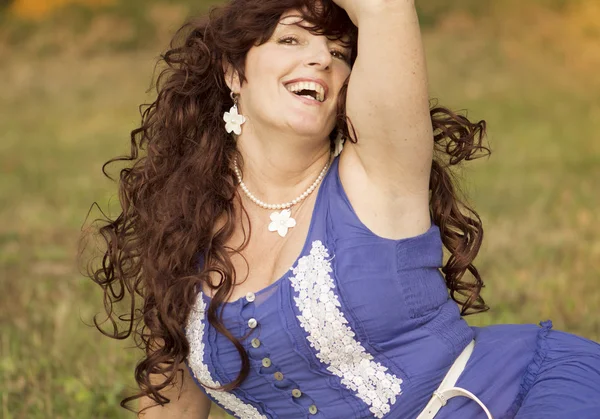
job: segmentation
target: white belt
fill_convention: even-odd
[[[466,397],[474,401],[483,409],[486,414],[488,419],[493,419],[492,415],[484,404],[472,393],[465,389],[454,386],[463,372],[475,346],[475,341],[471,341],[469,344],[458,357],[451,367],[438,388],[435,392],[423,411],[419,415],[416,419],[433,419],[442,407],[446,405],[447,401],[455,397],[460,396]]]

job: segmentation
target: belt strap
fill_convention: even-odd
[[[435,392],[423,411],[419,415],[416,419],[433,419],[442,407],[451,399],[459,396],[466,397],[474,401],[483,409],[486,414],[488,419],[494,419],[487,408],[474,394],[467,390],[459,387],[454,387],[460,376],[464,370],[474,348],[475,342],[471,341],[469,344],[458,357],[449,370],[438,388]]]

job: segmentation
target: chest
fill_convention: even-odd
[[[339,386],[347,391],[343,408],[353,412],[363,410],[359,417],[368,417],[368,408],[360,404],[360,400],[367,400],[370,407],[376,398],[379,406],[389,409],[401,391],[400,386],[406,378],[403,356],[396,356],[396,349],[404,346],[404,339],[399,339],[399,325],[409,316],[401,309],[406,305],[398,300],[401,296],[393,282],[397,274],[393,260],[393,247],[388,242],[378,246],[372,242],[363,244],[354,240],[345,241],[333,240],[322,234],[315,234],[283,281],[263,296],[257,296],[256,300],[243,298],[232,303],[225,312],[225,324],[234,335],[240,338],[249,356],[251,367],[256,370],[245,384],[248,391],[265,391],[265,398],[272,399],[273,386],[280,386],[283,392],[296,388],[311,398],[332,391],[321,404],[316,398],[310,402],[324,409],[329,400],[339,400]],[[241,367],[238,352],[231,342],[208,326],[204,348],[208,350],[206,359],[220,381],[232,381]],[[327,389],[327,382],[339,379],[336,388]],[[422,340],[406,334],[408,341]],[[339,417],[335,409],[327,417]],[[382,270],[381,265],[390,266]],[[298,417],[297,413],[287,417]]]
[[[276,232],[269,231],[270,217],[271,211],[260,208],[247,208],[248,218],[242,216],[226,246],[231,249],[240,249],[229,253],[234,275],[234,289],[228,301],[236,301],[251,292],[256,293],[274,283],[286,275],[302,251],[307,239],[311,224],[310,211],[315,202],[309,198],[302,207],[292,210],[292,216],[296,221],[296,226],[289,229],[284,238]],[[209,277],[213,285],[219,284],[220,279],[219,274],[213,272]],[[205,294],[212,297],[213,291],[205,287]]]

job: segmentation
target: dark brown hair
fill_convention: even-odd
[[[225,6],[213,9],[206,20],[189,23],[181,29],[162,58],[163,68],[156,80],[157,99],[141,108],[142,126],[132,131],[130,154],[109,160],[103,167],[105,175],[107,165],[123,161],[128,166],[121,170],[119,181],[120,215],[100,221],[99,234],[105,246],[100,266],[88,266],[88,274],[103,290],[107,319],[103,322],[94,319],[97,328],[107,336],[123,340],[133,335],[137,344],[146,353],[135,369],[135,377],[141,392],[123,400],[122,407],[141,396],[148,396],[161,405],[170,401],[160,392],[175,381],[179,366],[189,355],[189,347],[183,328],[200,286],[204,284],[216,291],[207,313],[208,322],[234,343],[243,362],[237,379],[221,388],[230,390],[240,385],[249,374],[249,360],[243,346],[223,325],[219,310],[229,298],[236,280],[231,255],[242,250],[226,247],[238,220],[233,212],[238,187],[231,165],[234,158],[241,159],[233,139],[224,129],[222,115],[232,104],[224,77],[223,64],[230,63],[244,81],[244,62],[248,50],[270,38],[283,13],[289,10],[301,10],[312,32],[347,42],[352,49],[351,65],[356,58],[358,32],[344,11],[329,0],[232,0]],[[480,217],[457,196],[450,167],[490,152],[482,145],[485,129],[484,121],[475,123],[444,108],[435,106],[431,110],[436,155],[431,172],[431,217],[440,228],[443,242],[450,255],[443,271],[451,296],[462,308],[463,314],[485,310],[486,306],[479,294],[483,284],[473,262],[481,244],[483,233]],[[353,138],[344,112],[346,84],[341,96],[337,126],[331,138],[341,129],[348,138]],[[166,377],[161,384],[151,383],[150,376],[162,374]],[[214,288],[208,279],[211,273],[221,279]],[[126,314],[119,314],[117,307],[126,305]],[[462,277],[468,270],[473,275],[469,281]],[[201,270],[198,264],[200,255],[205,262]],[[214,222],[224,220],[216,232]]]

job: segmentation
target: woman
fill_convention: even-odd
[[[460,315],[487,309],[479,293],[483,282],[472,263],[482,241],[480,217],[456,197],[447,166],[485,154],[483,121],[475,124],[443,108],[429,109],[426,70],[414,0],[234,0],[213,12],[207,22],[193,25],[182,46],[173,45],[164,57],[168,66],[158,80],[158,99],[143,112],[142,127],[132,133],[132,155],[121,159],[135,162],[120,174],[122,214],[100,230],[109,244],[102,268],[92,275],[106,291],[109,318],[116,320],[112,305],[127,298],[131,304],[127,331],[113,335],[123,338],[135,332],[146,355],[135,371],[141,392],[123,403],[140,398],[143,418],[207,418],[211,399],[238,418],[533,418],[600,418],[600,346],[587,340],[551,330],[551,324],[470,328]],[[442,243],[451,255],[442,268]],[[144,298],[140,308],[136,295]]]

